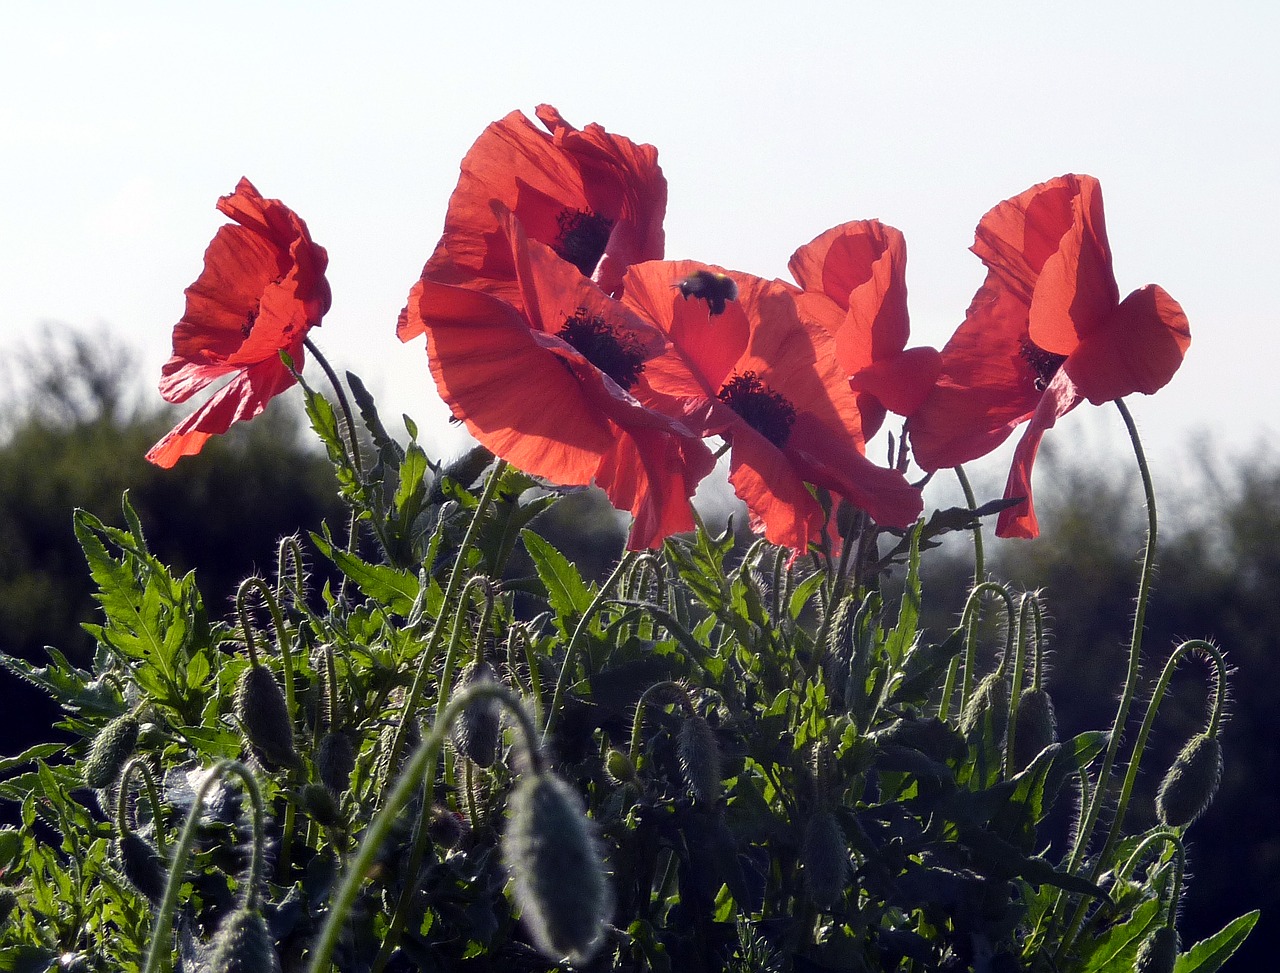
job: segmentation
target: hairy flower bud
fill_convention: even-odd
[[[106,788],[115,782],[124,764],[132,754],[136,746],[140,722],[131,714],[124,714],[107,723],[95,739],[84,767],[85,783],[92,788]]]
[[[611,750],[606,757],[605,769],[611,781],[616,784],[622,784],[636,780],[636,770],[628,754],[618,750]]]
[[[1160,785],[1156,801],[1158,817],[1164,825],[1174,827],[1186,827],[1196,820],[1208,807],[1214,797],[1222,774],[1223,760],[1221,745],[1216,735],[1202,733],[1193,737],[1181,751]]]
[[[681,726],[677,743],[677,754],[682,773],[690,789],[698,801],[714,806],[721,794],[721,765],[719,745],[714,732],[705,718],[696,713],[685,719]]]
[[[17,905],[17,895],[11,888],[0,888],[0,929],[3,929],[7,924],[13,912]]]
[[[832,813],[826,810],[817,812],[809,821],[805,830],[801,859],[805,887],[812,901],[821,908],[830,908],[839,900],[847,885],[850,865],[845,839]]]
[[[320,824],[327,826],[333,826],[341,821],[341,810],[329,788],[322,784],[314,783],[308,783],[302,789],[299,796],[299,801],[304,811]]]
[[[208,968],[217,973],[278,973],[281,967],[266,923],[260,912],[247,906],[239,906],[223,923],[213,942]]]
[[[155,847],[149,842],[134,832],[128,832],[117,840],[117,853],[121,871],[136,890],[154,904],[158,904],[163,898],[167,882],[167,870]]]
[[[550,773],[532,773],[519,780],[508,801],[511,817],[503,842],[504,858],[514,880],[514,896],[537,947],[549,958],[581,965],[589,961],[600,947],[611,908],[609,890],[602,860],[578,793]]]
[[[1015,726],[1014,747],[1014,765],[1017,770],[1024,770],[1047,747],[1057,741],[1056,716],[1052,699],[1045,689],[1029,689],[1020,696]]]
[[[330,732],[323,737],[318,745],[315,760],[317,772],[320,780],[334,798],[339,798],[349,787],[351,775],[355,766],[355,754],[351,739],[343,732]]]
[[[235,696],[234,705],[235,713],[250,744],[259,757],[269,764],[286,767],[299,767],[302,763],[294,748],[293,728],[283,691],[269,668],[260,664],[248,666],[241,676]]]
[[[500,709],[492,699],[480,699],[468,706],[457,718],[452,727],[452,737],[455,749],[478,766],[485,768],[491,767],[497,759],[501,737]],[[454,693],[460,693],[470,686],[480,683],[493,683],[497,681],[495,672],[489,662],[470,663],[462,673]]]
[[[1179,945],[1177,933],[1173,926],[1161,925],[1143,942],[1138,951],[1135,964],[1135,973],[1173,973],[1177,961]]]
[[[450,849],[459,846],[469,829],[466,817],[442,805],[436,805],[431,811],[428,823],[428,834],[433,844],[441,848]]]
[[[961,732],[967,737],[980,730],[983,726],[988,719],[995,740],[1002,738],[1007,728],[1009,707],[1009,688],[1002,672],[997,671],[986,676],[979,682],[962,713],[960,725]]]

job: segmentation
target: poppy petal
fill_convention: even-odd
[[[1049,384],[1034,412],[1016,448],[1004,495],[1006,499],[1025,497],[1025,502],[1001,511],[997,523],[996,536],[1004,538],[1036,538],[1039,530],[1032,499],[1031,478],[1033,465],[1044,433],[1053,427],[1057,420],[1072,410],[1083,398],[1065,371],[1060,370]]]
[[[942,355],[934,348],[918,347],[905,350],[891,357],[872,363],[850,377],[849,382],[852,390],[872,394],[891,411],[899,415],[908,416],[917,410],[930,394],[942,369]]]
[[[1095,405],[1114,400],[1135,392],[1152,394],[1168,383],[1181,364],[1191,340],[1189,324],[1181,306],[1158,285],[1149,285],[1130,294],[1112,313],[1105,326],[1086,338],[1063,366],[1083,394]]]

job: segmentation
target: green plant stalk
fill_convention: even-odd
[[[1135,868],[1148,848],[1159,842],[1170,844],[1174,849],[1174,880],[1167,908],[1166,923],[1170,928],[1174,927],[1180,900],[1181,888],[1184,876],[1185,864],[1185,848],[1180,838],[1175,832],[1162,830],[1150,835],[1141,842],[1127,861],[1117,872],[1117,878],[1127,878]]]
[[[123,838],[132,832],[128,822],[127,808],[130,779],[135,770],[143,778],[143,782],[151,808],[155,831],[157,852],[163,857],[166,850],[166,846],[160,814],[160,805],[158,792],[153,778],[144,758],[135,756],[126,763],[121,771],[117,809],[117,829]]]
[[[634,768],[637,764],[639,757],[644,711],[647,704],[655,697],[664,694],[669,695],[669,701],[679,703],[688,715],[692,716],[695,712],[692,703],[684,686],[674,681],[663,681],[651,686],[642,693],[636,705],[629,745],[629,758]]]
[[[1157,542],[1158,517],[1153,483],[1135,422],[1121,398],[1114,400],[1129,433],[1144,490],[1148,517],[1148,529],[1139,581],[1126,677],[1096,786],[1090,799],[1068,863],[1068,871],[1075,875],[1082,862],[1099,815],[1118,752],[1120,739],[1136,694],[1140,671],[1141,647],[1145,624],[1145,614],[1150,595]],[[1070,926],[1078,927],[1088,903],[1082,899]],[[1055,914],[1066,899],[1066,893],[1059,896]],[[1062,940],[1064,945],[1075,936],[1069,935]]]
[[[364,881],[397,816],[409,802],[417,789],[425,784],[428,808],[435,775],[425,776],[428,768],[433,766],[449,728],[463,710],[473,703],[486,699],[495,700],[515,716],[530,763],[530,772],[543,772],[544,764],[539,746],[536,728],[515,692],[498,683],[478,682],[469,686],[452,699],[428,734],[423,739],[383,804],[369,824],[355,857],[347,866],[343,879],[330,903],[329,913],[314,948],[308,973],[328,973],[332,964],[332,956],[343,927]],[[400,932],[393,922],[384,942],[383,951],[389,955]]]
[[[293,596],[295,605],[304,600],[305,576],[302,546],[296,535],[291,535],[281,539],[278,546],[277,567],[277,582],[276,593],[277,601],[283,601],[287,589],[286,578],[290,572],[287,568],[292,567]]]
[[[556,685],[550,706],[547,711],[542,738],[544,742],[549,739],[570,680],[572,671],[576,663],[577,649],[591,621],[609,598],[613,589],[629,568],[632,561],[636,555],[629,551],[620,561],[601,587],[580,619],[566,648],[565,657]]]
[[[1204,652],[1213,662],[1214,688],[1208,733],[1216,732],[1220,719],[1225,696],[1226,664],[1221,652],[1209,642],[1197,639],[1184,642],[1177,647],[1165,664],[1149,703],[1134,746],[1134,751],[1127,767],[1115,813],[1102,851],[1089,878],[1096,883],[1121,837],[1123,824],[1136,781],[1142,757],[1160,705],[1179,662],[1191,652]],[[1070,938],[1075,938],[1077,924],[1083,920],[1078,914],[1074,919]]]
[[[964,663],[964,672],[961,690],[960,711],[964,710],[973,691],[976,664],[977,644],[976,627],[981,596],[988,593],[998,595],[1004,604],[1006,611],[1006,649],[1000,665],[1005,666],[1012,643],[1016,612],[1012,596],[1005,587],[995,582],[983,582],[974,586],[967,599],[962,614],[960,624],[966,631],[966,647]],[[939,718],[946,720],[949,713],[951,696],[954,690],[955,676],[955,660],[948,670],[939,711]]]
[[[974,586],[980,584],[985,576],[985,563],[981,519],[976,517],[972,530],[974,545]],[[953,468],[964,495],[968,510],[975,510],[977,506],[976,497],[966,474],[962,466],[959,465]]]
[[[344,419],[353,467],[360,482],[364,483],[363,463],[352,410],[340,381],[326,358],[309,336],[304,339],[304,345],[316,360],[324,372],[338,400]]]
[[[184,870],[203,811],[204,803],[212,787],[228,773],[239,776],[253,804],[253,843],[249,871],[249,882],[245,905],[256,908],[261,883],[263,863],[263,802],[256,780],[246,767],[237,761],[221,760],[214,766],[195,792],[192,806],[175,850],[164,895],[158,910],[143,973],[156,973],[169,968],[167,961],[171,954],[172,921],[180,890],[185,880]]]
[[[498,460],[488,479],[456,555],[437,618],[427,645],[423,651],[409,693],[405,699],[401,717],[394,734],[387,764],[388,778],[393,772],[401,749],[407,736],[409,724],[420,700],[430,667],[443,635],[450,607],[455,601],[466,566],[467,557],[475,541],[480,525],[497,491],[497,487],[507,467],[506,460]],[[386,792],[390,780],[384,779],[380,784],[380,791]]]
[[[1028,637],[1029,616],[1032,614],[1031,607],[1036,601],[1032,594],[1024,594],[1019,608],[1016,644],[1010,692],[1008,717],[1006,733],[1004,767],[1004,779],[1010,779],[1017,771],[1014,765],[1014,753],[1017,716],[1026,662],[1026,652]]]

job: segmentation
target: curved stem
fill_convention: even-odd
[[[1148,849],[1158,842],[1172,845],[1174,849],[1174,879],[1166,915],[1166,925],[1173,927],[1175,922],[1185,870],[1185,849],[1180,837],[1175,832],[1162,830],[1149,835],[1139,844],[1130,857],[1117,871],[1117,879],[1128,878]]]
[[[1158,517],[1153,482],[1135,422],[1121,398],[1114,401],[1128,430],[1144,490],[1148,519],[1148,529],[1141,569],[1125,680],[1095,788],[1086,808],[1068,863],[1068,871],[1074,875],[1081,865],[1105,798],[1129,712],[1136,695],[1140,672],[1141,646],[1145,623],[1145,614],[1150,595],[1157,542]],[[1083,919],[1088,903],[1082,898],[1063,941],[1064,946],[1072,940]],[[1060,893],[1057,907],[1067,900],[1066,893]],[[1113,824],[1112,833],[1118,833],[1118,827]],[[1108,845],[1115,843],[1109,838]]]
[[[127,809],[130,778],[136,770],[141,775],[151,809],[156,839],[157,852],[163,857],[166,849],[166,844],[160,812],[160,804],[158,792],[149,768],[144,758],[136,756],[128,761],[121,771],[117,809],[117,827],[122,837],[132,832],[128,819]]]
[[[981,583],[985,576],[985,563],[981,519],[976,517],[972,530],[974,545],[974,558],[975,562],[974,579],[975,586]],[[964,495],[968,510],[975,510],[977,506],[976,498],[966,474],[962,466],[958,465],[953,468]]]
[[[629,758],[633,766],[636,766],[639,758],[640,742],[642,730],[644,709],[651,699],[665,693],[671,697],[671,701],[679,703],[690,716],[694,713],[693,705],[684,686],[674,681],[662,681],[646,689],[637,702],[633,722],[629,746]]]
[[[495,682],[483,681],[472,684],[453,698],[420,744],[379,810],[370,823],[354,859],[348,864],[342,881],[331,901],[328,915],[314,948],[308,973],[328,973],[332,963],[332,956],[346,919],[381,847],[400,813],[420,787],[425,785],[428,808],[435,775],[425,776],[428,768],[433,766],[449,728],[461,712],[469,706],[484,699],[493,699],[515,716],[529,760],[531,773],[545,772],[536,729],[517,695],[507,687]],[[387,944],[398,938],[399,932],[394,925],[387,932],[382,951],[390,954]]]
[[[551,703],[546,715],[542,738],[544,742],[549,739],[566,691],[572,671],[576,663],[577,649],[591,621],[609,597],[612,591],[636,555],[628,552],[620,561],[598,592],[580,619],[566,648],[564,661],[556,685]]]
[[[498,460],[488,479],[456,555],[439,611],[428,644],[424,649],[410,690],[405,699],[401,717],[395,732],[386,765],[388,777],[392,774],[421,696],[428,672],[446,628],[445,620],[461,585],[461,579],[466,570],[467,557],[478,534],[480,525],[496,494],[498,485],[507,467],[506,460]],[[389,781],[383,780],[380,788],[385,792]]]
[[[214,766],[196,790],[186,822],[174,852],[164,896],[159,906],[143,973],[154,973],[167,967],[166,958],[171,955],[172,920],[179,892],[185,880],[184,870],[203,812],[204,804],[212,788],[229,772],[240,777],[253,805],[253,843],[249,873],[249,888],[246,905],[256,909],[262,870],[263,810],[261,793],[253,776],[244,765],[236,761],[222,760]]]
[[[364,483],[363,463],[353,414],[344,390],[335,372],[312,339],[308,336],[304,340],[304,345],[313,356],[324,372],[338,400],[344,419],[351,455],[353,467],[360,482]]]
[[[967,600],[962,613],[960,625],[966,632],[966,646],[963,677],[961,689],[960,712],[964,711],[973,692],[976,672],[977,640],[977,624],[982,594],[996,594],[1004,604],[1006,615],[1006,648],[999,664],[1002,670],[1007,663],[1014,633],[1016,612],[1012,595],[1004,586],[995,582],[986,581],[975,585]],[[949,695],[944,700],[944,706],[949,709]]]

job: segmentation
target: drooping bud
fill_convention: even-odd
[[[602,860],[578,793],[550,773],[531,773],[521,778],[508,800],[511,817],[503,842],[504,858],[514,880],[514,895],[533,940],[545,956],[556,961],[567,959],[576,966],[587,963],[601,947],[611,906],[609,890]]]
[[[635,767],[627,753],[617,750],[611,750],[606,757],[605,769],[611,781],[616,784],[621,784],[633,781],[637,778]]]
[[[341,812],[339,806],[329,788],[323,784],[313,783],[308,783],[300,790],[299,801],[304,811],[322,825],[331,826],[338,824],[341,820]]]
[[[158,904],[163,898],[167,882],[167,870],[155,847],[136,833],[130,831],[122,835],[117,842],[117,853],[121,871],[136,890],[154,904]]]
[[[677,743],[677,753],[681,771],[696,800],[712,806],[720,799],[722,787],[720,750],[715,734],[707,720],[697,713],[685,718],[681,726]]]
[[[1179,943],[1176,930],[1173,926],[1161,925],[1141,945],[1137,954],[1135,965],[1135,973],[1173,973],[1178,957]]]
[[[264,762],[277,766],[295,768],[301,766],[300,758],[294,748],[293,728],[283,691],[269,668],[260,664],[251,664],[243,672],[236,691],[234,703],[235,713],[252,748]]]
[[[330,732],[323,737],[318,745],[315,759],[318,777],[335,799],[340,797],[349,787],[351,775],[355,766],[355,752],[350,738],[344,732]]]
[[[967,737],[982,729],[985,723],[989,725],[995,740],[1002,738],[1007,728],[1009,707],[1009,688],[1003,672],[997,671],[986,676],[978,683],[961,716],[960,730]]]
[[[831,812],[823,810],[816,813],[806,825],[801,858],[805,887],[810,897],[816,905],[823,909],[830,908],[840,899],[847,885],[850,867],[849,856],[844,836]]]
[[[133,714],[126,713],[108,722],[95,739],[84,767],[85,782],[90,788],[108,788],[115,782],[124,764],[132,754],[136,746],[140,723]]]
[[[281,967],[266,923],[259,910],[242,905],[225,920],[213,942],[209,962],[209,969],[218,973],[279,973]]]
[[[1026,691],[1019,698],[1014,741],[1014,763],[1017,770],[1024,770],[1047,747],[1057,740],[1056,716],[1052,699],[1046,690],[1040,688]]]
[[[8,922],[16,907],[17,903],[17,895],[11,888],[0,888],[0,929],[3,929]]]
[[[457,718],[452,727],[452,737],[455,749],[478,766],[485,768],[491,767],[497,758],[501,736],[500,708],[490,698],[475,700]],[[496,673],[487,661],[470,663],[462,673],[455,690],[456,694],[477,683],[497,681]]]
[[[1223,760],[1221,745],[1216,735],[1202,733],[1193,737],[1179,754],[1161,784],[1156,799],[1157,814],[1162,823],[1171,827],[1186,827],[1196,820],[1208,807],[1214,797],[1222,774]]]

